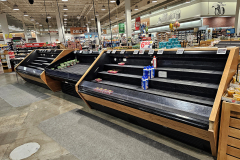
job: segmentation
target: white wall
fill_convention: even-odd
[[[48,35],[39,35],[37,36],[38,40],[39,43],[44,42],[45,43],[46,42],[50,43],[50,42],[54,43],[52,42],[60,42],[55,40],[58,39],[59,41],[59,36],[57,35],[51,35],[51,42],[50,40],[50,36]]]

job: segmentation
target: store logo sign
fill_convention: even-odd
[[[86,27],[71,27],[70,30],[71,34],[81,34],[86,33],[87,30]]]
[[[181,17],[181,11],[182,10],[178,9],[176,10],[162,14],[158,19],[158,24],[166,23],[167,22],[180,19]]]

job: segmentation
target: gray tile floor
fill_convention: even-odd
[[[35,142],[40,143],[41,147],[39,151],[27,160],[73,160],[78,159],[72,155],[72,154],[49,137],[42,132],[38,127],[39,123],[45,120],[58,115],[69,111],[78,108],[102,118],[116,124],[143,135],[156,141],[164,144],[168,146],[202,160],[210,160],[214,159],[210,154],[197,149],[177,141],[171,139],[146,129],[124,121],[116,118],[112,116],[106,114],[95,110],[90,110],[80,98],[76,98],[59,92],[54,93],[49,90],[42,88],[26,82],[20,78],[18,83],[50,96],[49,98],[35,102],[25,106],[15,108],[10,105],[2,99],[0,99],[0,160],[9,160],[9,155],[12,150],[22,144],[29,142]],[[13,84],[17,83],[16,74],[14,73],[9,73],[0,75],[0,86],[4,86],[8,84]],[[1,73],[1,66],[0,68],[0,73]]]

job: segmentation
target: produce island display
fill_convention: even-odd
[[[35,50],[34,50],[23,59],[15,68],[16,72],[26,81],[46,88],[50,88],[53,92],[60,91],[61,89],[61,83],[58,81],[54,80],[46,75],[45,72],[45,67],[49,66],[52,62],[56,61],[66,55],[73,51],[74,50],[61,50],[55,49],[57,50],[49,49],[37,49]]]
[[[78,81],[91,65],[99,55],[99,51],[73,51],[61,58],[51,64],[45,68],[46,75],[54,80],[59,81],[61,84],[61,88],[62,92],[79,98],[79,96],[76,92],[75,90],[75,86]]]
[[[209,152],[216,157],[219,123],[219,119],[222,95],[227,89],[229,83],[236,72],[238,61],[239,48],[231,48],[227,49],[226,53],[218,54],[218,49],[214,48],[197,49],[185,49],[180,52],[176,49],[154,50],[145,50],[143,53],[138,50],[127,50],[123,51],[117,50],[107,50],[102,52],[76,84],[76,90],[80,97],[86,102],[89,107],[109,114],[144,127]],[[150,72],[154,76],[148,76]],[[142,87],[146,84],[147,88]]]

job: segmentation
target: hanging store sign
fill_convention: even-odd
[[[125,33],[125,27],[124,23],[119,23],[119,33]]]
[[[107,34],[107,30],[105,29],[103,29],[102,32],[103,34]]]
[[[114,34],[119,33],[119,30],[118,25],[117,27],[113,27],[112,30],[113,35]]]
[[[137,17],[135,20],[135,30],[139,30],[140,29],[141,21],[140,17]]]
[[[73,35],[86,33],[87,32],[87,28],[85,27],[71,27],[70,30],[71,34]]]

